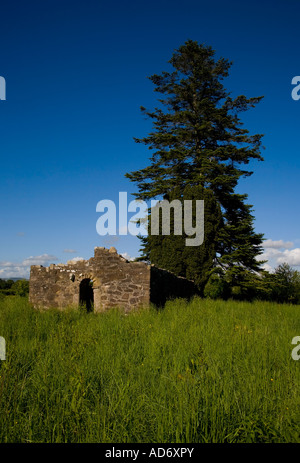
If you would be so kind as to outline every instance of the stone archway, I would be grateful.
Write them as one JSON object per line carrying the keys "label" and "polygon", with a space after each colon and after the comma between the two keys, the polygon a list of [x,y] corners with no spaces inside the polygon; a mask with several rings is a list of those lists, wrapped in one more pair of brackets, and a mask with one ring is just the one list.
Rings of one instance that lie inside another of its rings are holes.
{"label": "stone archway", "polygon": [[93,284],[93,280],[89,278],[85,278],[80,282],[79,289],[79,303],[80,305],[85,307],[88,312],[89,312],[93,311],[94,305],[94,297]]}

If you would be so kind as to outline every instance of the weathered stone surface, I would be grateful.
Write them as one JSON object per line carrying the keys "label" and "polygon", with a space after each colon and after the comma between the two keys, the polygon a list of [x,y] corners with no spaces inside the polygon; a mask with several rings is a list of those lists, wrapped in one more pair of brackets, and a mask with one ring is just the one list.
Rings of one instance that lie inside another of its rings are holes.
{"label": "weathered stone surface", "polygon": [[177,298],[183,298],[188,299],[197,294],[198,292],[193,282],[182,277],[179,277],[170,272],[163,269],[158,268],[152,265],[150,272],[150,286],[151,302],[158,306],[163,306],[167,300]]}
{"label": "weathered stone surface", "polygon": [[115,248],[106,249],[102,247],[95,247],[94,256],[88,260],[70,261],[66,264],[52,264],[48,267],[38,266],[32,266],[30,274],[29,299],[34,306],[46,308],[55,307],[62,308],[73,305],[78,306],[81,302],[86,303],[87,309],[93,308],[94,312],[101,312],[116,306],[122,307],[127,311],[137,307],[147,306],[152,302],[160,306],[170,297],[189,297],[196,292],[193,283],[183,278],[179,278],[169,272],[161,270],[142,262],[131,262],[118,255]]}

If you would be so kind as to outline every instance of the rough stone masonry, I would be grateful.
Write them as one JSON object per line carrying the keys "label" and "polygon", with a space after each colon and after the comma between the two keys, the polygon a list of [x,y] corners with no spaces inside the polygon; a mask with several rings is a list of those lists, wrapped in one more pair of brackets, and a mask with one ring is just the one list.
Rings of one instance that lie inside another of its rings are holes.
{"label": "rough stone masonry", "polygon": [[102,247],[95,247],[94,256],[88,260],[70,261],[66,264],[52,264],[48,267],[35,265],[31,266],[29,292],[29,302],[38,308],[47,308],[54,307],[63,308],[73,306],[84,305],[87,309],[96,312],[101,312],[113,307],[121,307],[128,311],[134,308],[148,306],[151,302],[159,306],[164,304],[167,299],[178,297],[188,298],[197,293],[194,283],[184,278],[177,277],[171,273],[143,262],[135,262],[129,261],[117,253],[115,248],[106,249]]}

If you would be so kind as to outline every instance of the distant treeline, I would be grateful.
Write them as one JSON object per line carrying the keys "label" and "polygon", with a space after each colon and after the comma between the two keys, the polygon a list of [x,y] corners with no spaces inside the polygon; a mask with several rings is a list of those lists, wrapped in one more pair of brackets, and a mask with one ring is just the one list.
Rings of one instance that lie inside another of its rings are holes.
{"label": "distant treeline", "polygon": [[16,295],[24,297],[28,295],[29,291],[29,281],[24,279],[22,279],[15,281],[11,279],[7,280],[0,279],[0,297],[4,295]]}
{"label": "distant treeline", "polygon": [[[294,269],[286,263],[278,266],[272,274],[264,270],[259,274],[251,273],[247,272],[247,278],[244,278],[243,284],[232,285],[232,281],[228,281],[226,277],[220,269],[212,273],[207,283],[201,296],[205,298],[226,300],[230,299],[239,300],[246,300],[250,301],[257,300],[270,301],[280,303],[285,303],[300,304],[300,272]],[[29,295],[29,281],[24,279],[16,280],[6,280],[0,279],[0,297],[14,295],[25,297]]]}
{"label": "distant treeline", "polygon": [[273,273],[263,271],[256,273],[245,272],[245,277],[241,284],[232,285],[232,281],[228,280],[226,275],[222,271],[217,269],[213,272],[204,289],[204,296],[213,299],[224,299],[249,300],[247,301],[259,300],[270,301],[280,303],[285,303],[300,304],[300,272],[294,269],[288,263],[283,263],[277,267]]}

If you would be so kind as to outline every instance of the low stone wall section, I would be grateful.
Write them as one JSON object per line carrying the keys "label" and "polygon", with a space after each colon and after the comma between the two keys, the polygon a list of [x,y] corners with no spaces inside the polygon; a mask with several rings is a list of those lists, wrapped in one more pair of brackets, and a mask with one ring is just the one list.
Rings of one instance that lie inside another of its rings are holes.
{"label": "low stone wall section", "polygon": [[185,278],[176,276],[175,274],[166,270],[151,266],[150,285],[150,299],[152,303],[159,307],[164,306],[167,300],[178,298],[190,299],[193,296],[198,294],[198,292],[194,282]]}
{"label": "low stone wall section", "polygon": [[36,307],[46,308],[55,307],[79,306],[80,283],[85,279],[90,279],[93,285],[94,301],[94,312],[101,312],[115,306],[120,306],[128,310],[150,304],[150,266],[142,262],[130,262],[120,256],[114,248],[106,249],[98,246],[94,252],[94,256],[88,260],[70,261],[66,264],[52,264],[48,267],[36,266],[31,266],[29,297],[30,302]]}

